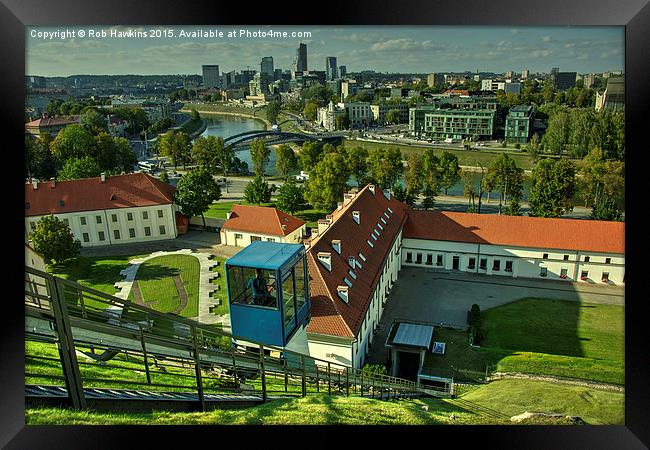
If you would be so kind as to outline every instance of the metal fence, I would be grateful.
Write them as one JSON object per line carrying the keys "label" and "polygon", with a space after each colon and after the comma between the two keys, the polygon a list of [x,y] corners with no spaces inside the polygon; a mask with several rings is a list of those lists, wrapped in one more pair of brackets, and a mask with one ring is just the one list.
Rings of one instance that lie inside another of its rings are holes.
{"label": "metal fence", "polygon": [[194,393],[198,409],[205,410],[207,401],[219,394],[234,396],[256,395],[262,401],[278,397],[291,396],[300,397],[320,393],[332,395],[360,396],[385,399],[429,395],[430,391],[412,381],[378,374],[370,374],[342,365],[245,339],[255,347],[233,346],[232,339],[237,337],[225,332],[218,326],[203,325],[179,316],[162,313],[26,266],[25,275],[26,386],[56,385],[66,388],[68,404],[77,409],[87,408],[85,389],[133,389],[137,391]]}

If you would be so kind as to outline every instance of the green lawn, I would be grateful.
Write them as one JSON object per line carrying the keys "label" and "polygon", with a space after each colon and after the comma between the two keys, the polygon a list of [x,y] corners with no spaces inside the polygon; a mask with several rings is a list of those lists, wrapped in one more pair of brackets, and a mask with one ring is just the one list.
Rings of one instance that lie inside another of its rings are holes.
{"label": "green lawn", "polygon": [[[516,380],[501,380],[472,389],[458,399],[422,399],[391,401],[383,401],[351,397],[318,395],[271,401],[261,405],[245,409],[187,413],[158,411],[137,414],[119,413],[104,413],[55,408],[32,408],[26,410],[26,423],[30,425],[48,424],[83,425],[154,424],[266,424],[287,425],[291,424],[392,425],[481,424],[511,424],[509,417],[528,411],[580,416],[588,424],[624,424],[624,394],[536,381]],[[559,421],[541,419],[533,422],[539,424],[555,424]],[[485,407],[493,412],[486,414]]]}
{"label": "green lawn", "polygon": [[441,328],[435,329],[435,339],[447,343],[445,356],[429,355],[425,361],[425,367],[437,374],[449,376],[455,367],[454,376],[456,380],[481,378],[488,365],[491,371],[506,372],[515,372],[576,378],[624,385],[625,366],[624,361],[624,306],[593,304],[567,301],[528,298],[481,312],[485,339],[481,348],[472,348],[467,343],[467,336],[465,332]]}
{"label": "green lawn", "polygon": [[220,299],[220,303],[213,311],[214,314],[221,315],[228,314],[229,311],[228,306],[225,271],[224,266],[226,259],[221,257],[213,256],[213,260],[219,262],[218,266],[212,268],[212,271],[220,274],[217,278],[213,278],[212,283],[220,286],[220,289],[216,291],[215,290],[211,297]]}
{"label": "green lawn", "polygon": [[[525,170],[531,170],[533,166],[533,159],[525,153],[516,152],[506,149],[502,151],[496,150],[486,150],[474,151],[462,150],[455,148],[443,149],[445,148],[434,148],[434,153],[439,156],[445,151],[449,152],[457,156],[460,165],[477,167],[481,165],[487,168],[498,158],[501,153],[506,152],[516,162],[517,166]],[[406,160],[410,154],[416,153],[421,154],[425,149],[430,147],[411,145],[402,145],[394,143],[380,143],[351,140],[345,140],[345,147],[352,147],[359,146],[369,149],[380,148],[397,147],[400,149],[403,159]]]}
{"label": "green lawn", "polygon": [[[510,417],[527,411],[579,416],[588,424],[624,425],[624,393],[614,392],[583,387],[539,381],[506,379],[491,382],[463,395],[457,403],[470,402],[495,410]],[[454,399],[449,401],[454,404]]]}
{"label": "green lawn", "polygon": [[[136,275],[136,280],[140,288],[145,305],[163,313],[169,313],[175,311],[180,306],[180,297],[172,278],[173,273],[179,273],[186,291],[188,299],[188,304],[179,314],[185,317],[194,317],[198,315],[200,264],[196,257],[187,255],[168,255],[150,259],[141,264]],[[133,290],[131,292],[128,300],[134,300]]]}
{"label": "green lawn", "polygon": [[[115,282],[121,281],[120,271],[128,267],[131,259],[140,257],[143,255],[133,255],[131,256],[95,257],[87,257],[79,256],[75,258],[63,265],[52,266],[48,267],[48,271],[54,275],[100,291],[113,296],[119,290],[114,287]],[[88,299],[86,302],[88,306],[99,308],[105,308],[107,304],[98,302]]]}

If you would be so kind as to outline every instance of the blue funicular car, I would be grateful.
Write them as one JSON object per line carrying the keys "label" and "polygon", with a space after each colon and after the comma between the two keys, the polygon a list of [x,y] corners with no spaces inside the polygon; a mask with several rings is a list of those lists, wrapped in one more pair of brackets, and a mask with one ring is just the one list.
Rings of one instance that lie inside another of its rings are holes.
{"label": "blue funicular car", "polygon": [[[225,262],[225,267],[232,334],[242,341],[249,339],[253,341],[285,348],[309,320],[310,314],[310,303],[306,254],[304,246],[300,244],[279,243],[262,241],[255,241]],[[305,341],[300,347],[307,346]]]}

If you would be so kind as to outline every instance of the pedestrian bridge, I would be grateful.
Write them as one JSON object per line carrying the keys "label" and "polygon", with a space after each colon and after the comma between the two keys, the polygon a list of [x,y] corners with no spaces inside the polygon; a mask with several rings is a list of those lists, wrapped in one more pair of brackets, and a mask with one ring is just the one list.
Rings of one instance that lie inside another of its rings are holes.
{"label": "pedestrian bridge", "polygon": [[342,132],[334,133],[317,133],[311,134],[288,132],[273,130],[256,130],[241,133],[224,139],[224,144],[235,147],[248,144],[255,139],[260,139],[269,144],[278,144],[290,142],[321,141],[335,141],[340,139],[346,134]]}

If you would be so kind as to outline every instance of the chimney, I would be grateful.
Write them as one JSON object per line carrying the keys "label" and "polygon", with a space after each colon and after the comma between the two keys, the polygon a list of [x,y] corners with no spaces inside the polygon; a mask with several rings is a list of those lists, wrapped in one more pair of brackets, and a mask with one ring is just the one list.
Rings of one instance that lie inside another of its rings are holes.
{"label": "chimney", "polygon": [[341,298],[344,302],[348,303],[348,299],[349,287],[347,286],[337,286],[337,293],[340,299]]}
{"label": "chimney", "polygon": [[341,241],[339,240],[332,240],[331,244],[334,250],[339,254],[341,254]]}
{"label": "chimney", "polygon": [[337,205],[337,210],[340,210],[342,208],[343,204],[342,202],[338,202]]}
{"label": "chimney", "polygon": [[55,177],[51,177],[53,178],[50,178],[51,186],[51,188],[55,188],[56,184],[56,180]]}
{"label": "chimney", "polygon": [[36,190],[38,189],[38,179],[34,178],[32,181],[33,189]]}
{"label": "chimney", "polygon": [[101,183],[105,183],[106,179],[106,175],[103,171],[100,175],[101,179]]}
{"label": "chimney", "polygon": [[318,259],[327,270],[331,272],[332,266],[331,253],[327,252],[319,252],[318,255]]}
{"label": "chimney", "polygon": [[383,191],[386,198],[389,200],[391,199],[391,193],[390,189],[386,188],[388,189],[384,189],[384,191]]}
{"label": "chimney", "polygon": [[331,219],[319,219],[318,222],[318,234],[321,235],[325,232],[331,223]]}
{"label": "chimney", "polygon": [[375,185],[371,184],[370,184],[368,188],[369,190],[372,194],[373,195],[375,195]]}
{"label": "chimney", "polygon": [[232,211],[230,211],[226,213],[226,217],[228,221],[230,219],[232,215]]}
{"label": "chimney", "polygon": [[343,204],[346,205],[354,198],[354,194],[348,193],[344,193],[344,200]]}
{"label": "chimney", "polygon": [[360,211],[353,211],[352,214],[353,220],[358,224],[360,224]]}

